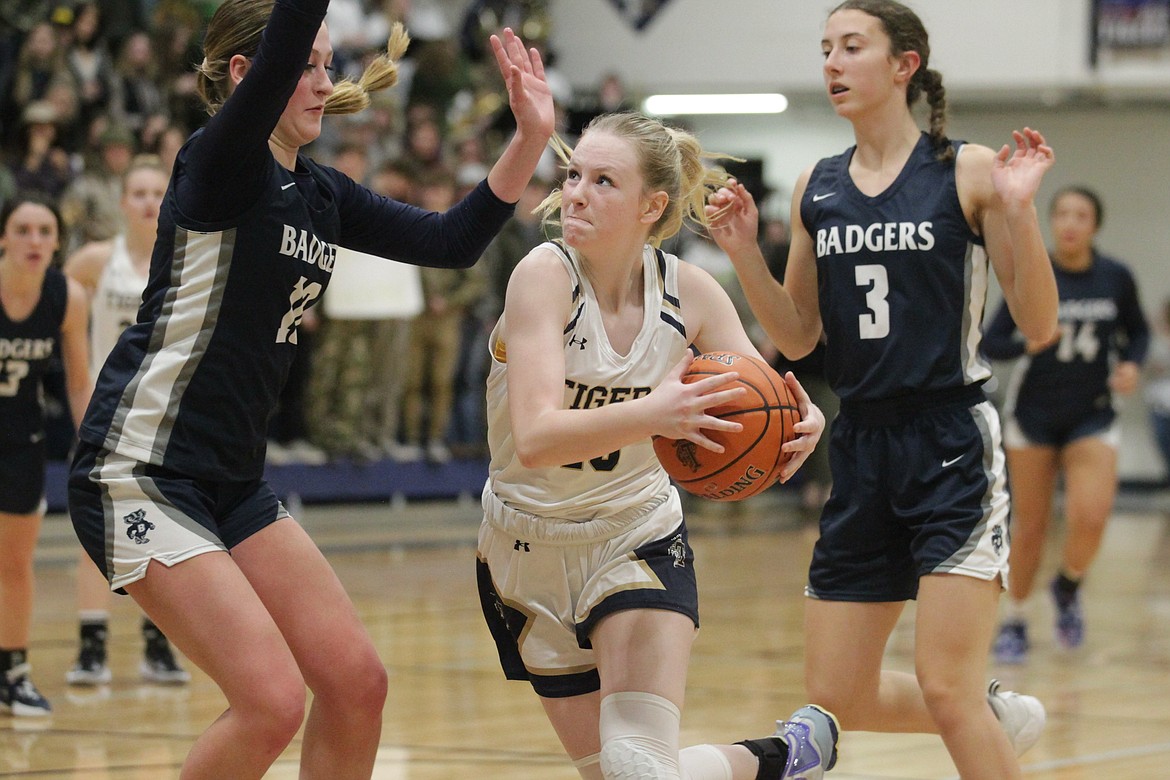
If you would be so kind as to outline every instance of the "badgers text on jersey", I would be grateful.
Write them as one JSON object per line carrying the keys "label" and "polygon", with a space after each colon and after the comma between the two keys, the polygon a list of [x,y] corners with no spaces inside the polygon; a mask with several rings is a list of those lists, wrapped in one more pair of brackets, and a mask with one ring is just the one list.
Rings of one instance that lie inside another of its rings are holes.
{"label": "badgers text on jersey", "polygon": [[863,251],[873,252],[894,251],[930,251],[935,245],[932,222],[925,221],[920,223],[906,222],[875,223],[865,226],[850,224],[842,226],[837,225],[818,229],[816,237],[816,251],[818,258],[833,255],[857,253]]}

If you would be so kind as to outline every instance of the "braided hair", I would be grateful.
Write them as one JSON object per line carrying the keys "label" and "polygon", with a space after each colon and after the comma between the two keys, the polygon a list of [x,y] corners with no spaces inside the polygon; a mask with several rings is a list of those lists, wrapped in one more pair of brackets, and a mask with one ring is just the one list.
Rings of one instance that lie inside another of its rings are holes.
{"label": "braided hair", "polygon": [[907,87],[907,106],[913,106],[921,96],[925,95],[929,110],[929,123],[928,136],[936,158],[941,161],[954,159],[954,149],[945,133],[946,123],[946,92],[940,71],[929,68],[930,45],[927,32],[921,20],[911,9],[895,0],[844,0],[830,14],[843,10],[858,10],[879,20],[891,42],[891,55],[897,56],[909,51],[917,52],[922,63],[913,75]]}

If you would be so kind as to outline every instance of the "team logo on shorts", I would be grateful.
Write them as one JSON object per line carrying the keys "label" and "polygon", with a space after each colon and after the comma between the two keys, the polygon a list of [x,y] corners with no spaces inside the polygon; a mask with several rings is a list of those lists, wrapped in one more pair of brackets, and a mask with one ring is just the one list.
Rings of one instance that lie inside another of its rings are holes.
{"label": "team logo on shorts", "polygon": [[138,509],[123,518],[128,527],[126,531],[128,537],[137,544],[144,544],[150,541],[145,534],[155,529],[155,525],[145,519],[145,513],[143,509]]}
{"label": "team logo on shorts", "polygon": [[1002,552],[1004,546],[1003,529],[1002,525],[997,524],[992,531],[992,545],[997,554]]}
{"label": "team logo on shorts", "polygon": [[666,552],[674,559],[673,567],[680,568],[686,568],[686,549],[681,532],[673,538]]}

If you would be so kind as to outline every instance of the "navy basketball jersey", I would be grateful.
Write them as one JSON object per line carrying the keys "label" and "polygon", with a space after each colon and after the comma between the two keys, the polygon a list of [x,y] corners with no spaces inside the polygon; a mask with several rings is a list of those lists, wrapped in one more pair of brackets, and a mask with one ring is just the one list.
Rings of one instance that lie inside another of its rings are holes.
{"label": "navy basketball jersey", "polygon": [[[1054,345],[1020,362],[1013,376],[1007,400],[1009,408],[1028,407],[1048,410],[1067,409],[1072,413],[1112,407],[1112,395],[1108,384],[1113,362],[1118,359],[1142,363],[1149,345],[1149,329],[1140,304],[1135,281],[1129,269],[1119,261],[1094,253],[1092,265],[1085,271],[1069,271],[1053,264],[1059,299],[1059,339]],[[987,328],[984,352],[995,360],[1024,355],[1025,344],[1006,305],[1001,306]]]}
{"label": "navy basketball jersey", "polygon": [[159,214],[159,236],[139,320],[125,331],[99,376],[82,431],[85,440],[143,462],[164,465],[187,474],[214,479],[257,479],[262,471],[267,424],[295,353],[298,326],[305,311],[319,299],[332,272],[339,230],[337,207],[317,167],[305,158],[296,178],[313,177],[319,199],[315,204],[302,195],[292,174],[270,157],[265,197],[230,224],[202,224],[182,217],[171,185]]}
{"label": "navy basketball jersey", "polygon": [[56,268],[48,268],[38,302],[29,316],[17,322],[11,319],[0,303],[0,444],[30,444],[44,436],[44,419],[42,379],[48,368],[58,341],[67,305],[68,291],[66,277]]}
{"label": "navy basketball jersey", "polygon": [[814,243],[817,262],[820,312],[826,337],[826,376],[836,394],[844,400],[866,401],[893,398],[981,383],[991,372],[978,350],[988,282],[988,260],[980,239],[968,226],[957,195],[954,161],[938,162],[926,134],[922,135],[901,172],[885,191],[872,198],[858,190],[847,170],[855,147],[815,165],[801,202],[801,219]]}
{"label": "navy basketball jersey", "polygon": [[473,263],[513,211],[482,182],[460,202],[441,215],[378,196],[337,171],[298,154],[293,171],[276,162],[268,139],[305,69],[306,60],[327,8],[327,0],[306,0],[300,3],[276,2],[249,71],[220,109],[180,150],[160,212],[151,270],[137,322],[123,333],[100,374],[80,433],[84,440],[137,461],[160,465],[193,477],[219,481],[252,480],[262,475],[268,422],[296,351],[298,326],[306,310],[319,301],[331,275],[338,246],[416,264],[440,267],[467,267]]}

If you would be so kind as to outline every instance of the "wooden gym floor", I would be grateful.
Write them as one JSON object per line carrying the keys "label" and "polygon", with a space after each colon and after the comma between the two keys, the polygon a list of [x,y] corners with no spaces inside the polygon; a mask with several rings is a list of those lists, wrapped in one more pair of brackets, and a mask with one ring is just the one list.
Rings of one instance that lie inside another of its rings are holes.
{"label": "wooden gym floor", "polygon": [[[300,517],[334,564],[378,645],[391,683],[375,777],[384,780],[436,780],[449,778],[570,780],[576,778],[528,685],[504,681],[479,612],[473,578],[474,544],[479,515],[474,501],[306,508]],[[1026,666],[991,670],[1009,687],[1039,695],[1048,707],[1049,723],[1043,738],[1023,759],[1026,777],[1047,780],[1170,778],[1170,495],[1154,494],[1121,503],[1086,591],[1087,646],[1073,655],[1052,649],[1050,605],[1041,597],[1033,604],[1034,655]],[[47,517],[38,552],[38,590],[31,655],[35,682],[56,708],[51,719],[0,718],[0,778],[151,780],[174,778],[192,741],[225,706],[216,686],[194,667],[190,685],[170,688],[140,683],[136,675],[140,648],[137,611],[128,598],[116,598],[111,625],[112,684],[95,689],[69,688],[63,678],[75,654],[74,566],[77,543],[64,516]],[[770,733],[774,722],[804,702],[801,678],[801,592],[814,534],[786,496],[762,496],[741,507],[697,505],[689,516],[699,568],[703,629],[694,647],[681,743],[724,742]],[[955,777],[954,768],[936,736],[846,733],[833,779],[927,780]],[[888,666],[912,670],[911,606],[889,645]],[[294,743],[267,777],[283,780],[296,778],[298,743]]]}

